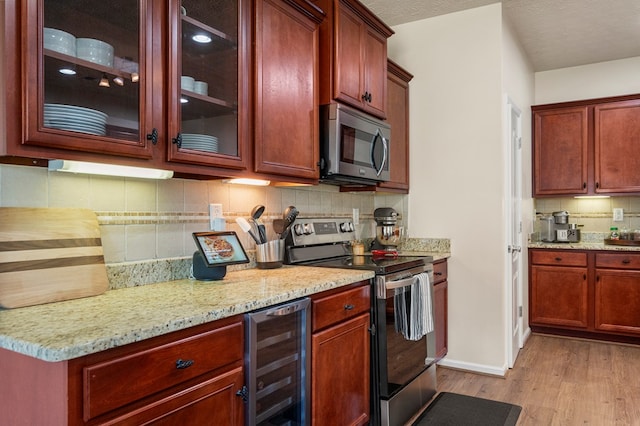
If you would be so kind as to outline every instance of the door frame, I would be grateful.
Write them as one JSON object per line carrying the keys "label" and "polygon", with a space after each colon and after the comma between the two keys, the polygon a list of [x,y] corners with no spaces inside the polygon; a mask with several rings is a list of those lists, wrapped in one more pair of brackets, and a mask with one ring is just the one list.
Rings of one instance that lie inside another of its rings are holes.
{"label": "door frame", "polygon": [[[505,179],[506,189],[505,193],[506,197],[505,204],[506,210],[505,231],[507,246],[505,252],[506,259],[505,284],[506,295],[505,300],[506,321],[505,332],[506,357],[509,368],[512,368],[519,353],[519,349],[523,347],[523,269],[522,252],[523,248],[522,209],[522,113],[520,109],[509,96],[505,94],[505,133],[504,137],[505,145],[505,162],[506,174]],[[514,149],[513,130],[518,144],[517,153]],[[516,128],[511,127],[514,122]]]}

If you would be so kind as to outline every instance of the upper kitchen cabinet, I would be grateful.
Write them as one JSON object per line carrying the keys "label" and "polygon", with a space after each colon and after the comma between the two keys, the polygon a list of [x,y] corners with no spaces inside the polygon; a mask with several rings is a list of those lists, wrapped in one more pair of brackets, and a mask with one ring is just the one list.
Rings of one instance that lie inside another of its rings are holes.
{"label": "upper kitchen cabinet", "polygon": [[409,83],[414,76],[392,61],[388,59],[387,106],[387,120],[391,126],[392,137],[390,147],[390,180],[378,184],[381,190],[408,193],[409,189]]}
{"label": "upper kitchen cabinet", "polygon": [[319,25],[324,18],[324,12],[305,0],[257,0],[255,8],[255,104],[255,172],[310,180],[315,183],[319,177],[318,163],[319,159],[319,67],[318,63],[319,47]]}
{"label": "upper kitchen cabinet", "polygon": [[168,156],[169,161],[204,165],[214,165],[240,169],[247,168],[248,129],[246,125],[250,107],[247,71],[249,66],[250,5],[248,1],[228,0],[183,0],[170,3],[169,18],[169,56],[168,91],[169,95],[168,110],[169,133]]}
{"label": "upper kitchen cabinet", "polygon": [[640,176],[637,172],[640,168],[640,96],[634,95],[538,106],[532,107],[533,117],[533,172],[534,196],[587,195],[608,195],[640,193]]}
{"label": "upper kitchen cabinet", "polygon": [[43,159],[61,158],[168,168],[179,172],[208,175],[225,174],[219,170],[247,168],[248,114],[250,31],[243,31],[250,19],[250,3],[242,0],[175,0],[167,2],[120,0],[106,2],[101,0],[8,0],[5,9],[5,46],[7,121],[6,145],[0,148],[2,155]]}
{"label": "upper kitchen cabinet", "polygon": [[387,93],[387,40],[394,32],[369,10],[356,0],[317,0],[318,6],[327,13],[327,17],[321,26],[321,46],[320,50],[321,78],[321,103],[326,104],[335,100],[343,102],[380,118],[386,118]]}

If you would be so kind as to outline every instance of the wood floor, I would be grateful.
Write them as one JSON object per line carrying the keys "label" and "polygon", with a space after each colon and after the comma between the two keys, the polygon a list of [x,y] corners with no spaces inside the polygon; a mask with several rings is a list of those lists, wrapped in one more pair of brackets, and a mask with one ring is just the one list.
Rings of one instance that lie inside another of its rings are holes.
{"label": "wood floor", "polygon": [[453,392],[521,405],[522,409],[517,426],[534,425],[640,425],[640,347],[539,335],[534,334],[528,340],[518,356],[515,366],[502,378],[476,374],[439,367],[437,371],[438,391]]}

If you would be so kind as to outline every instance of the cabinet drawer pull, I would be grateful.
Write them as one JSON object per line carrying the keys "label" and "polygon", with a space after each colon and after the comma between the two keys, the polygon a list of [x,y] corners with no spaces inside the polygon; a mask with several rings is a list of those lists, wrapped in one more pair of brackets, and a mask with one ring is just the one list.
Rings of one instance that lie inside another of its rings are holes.
{"label": "cabinet drawer pull", "polygon": [[441,272],[434,272],[435,277],[436,276],[440,276],[444,274]]}
{"label": "cabinet drawer pull", "polygon": [[555,260],[559,262],[560,261],[562,261],[562,258],[560,257],[555,257]]}
{"label": "cabinet drawer pull", "polygon": [[345,310],[352,310],[356,307],[352,304],[346,304],[344,307]]}
{"label": "cabinet drawer pull", "polygon": [[193,365],[194,364],[194,360],[186,360],[178,359],[176,362],[176,369],[185,369]]}
{"label": "cabinet drawer pull", "polygon": [[146,137],[147,140],[151,140],[153,145],[156,145],[158,141],[158,132],[156,128],[153,128],[151,133],[147,134]]}
{"label": "cabinet drawer pull", "polygon": [[622,264],[629,264],[632,262],[628,259],[624,259],[623,261],[622,259]]}
{"label": "cabinet drawer pull", "polygon": [[178,145],[176,146],[180,149],[182,145],[182,137],[181,133],[178,133],[176,137],[172,139],[172,143]]}

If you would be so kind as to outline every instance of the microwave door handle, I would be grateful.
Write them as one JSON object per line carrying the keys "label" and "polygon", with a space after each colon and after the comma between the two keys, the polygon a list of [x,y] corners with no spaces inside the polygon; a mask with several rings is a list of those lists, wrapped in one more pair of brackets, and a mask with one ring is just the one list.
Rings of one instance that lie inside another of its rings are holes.
{"label": "microwave door handle", "polygon": [[[376,133],[373,138],[373,142],[371,145],[371,163],[375,170],[378,177],[384,169],[387,159],[387,142],[385,138],[381,135],[380,129],[377,129]],[[376,164],[374,155],[376,146],[379,140],[380,140],[383,145],[383,158],[379,168]]]}

